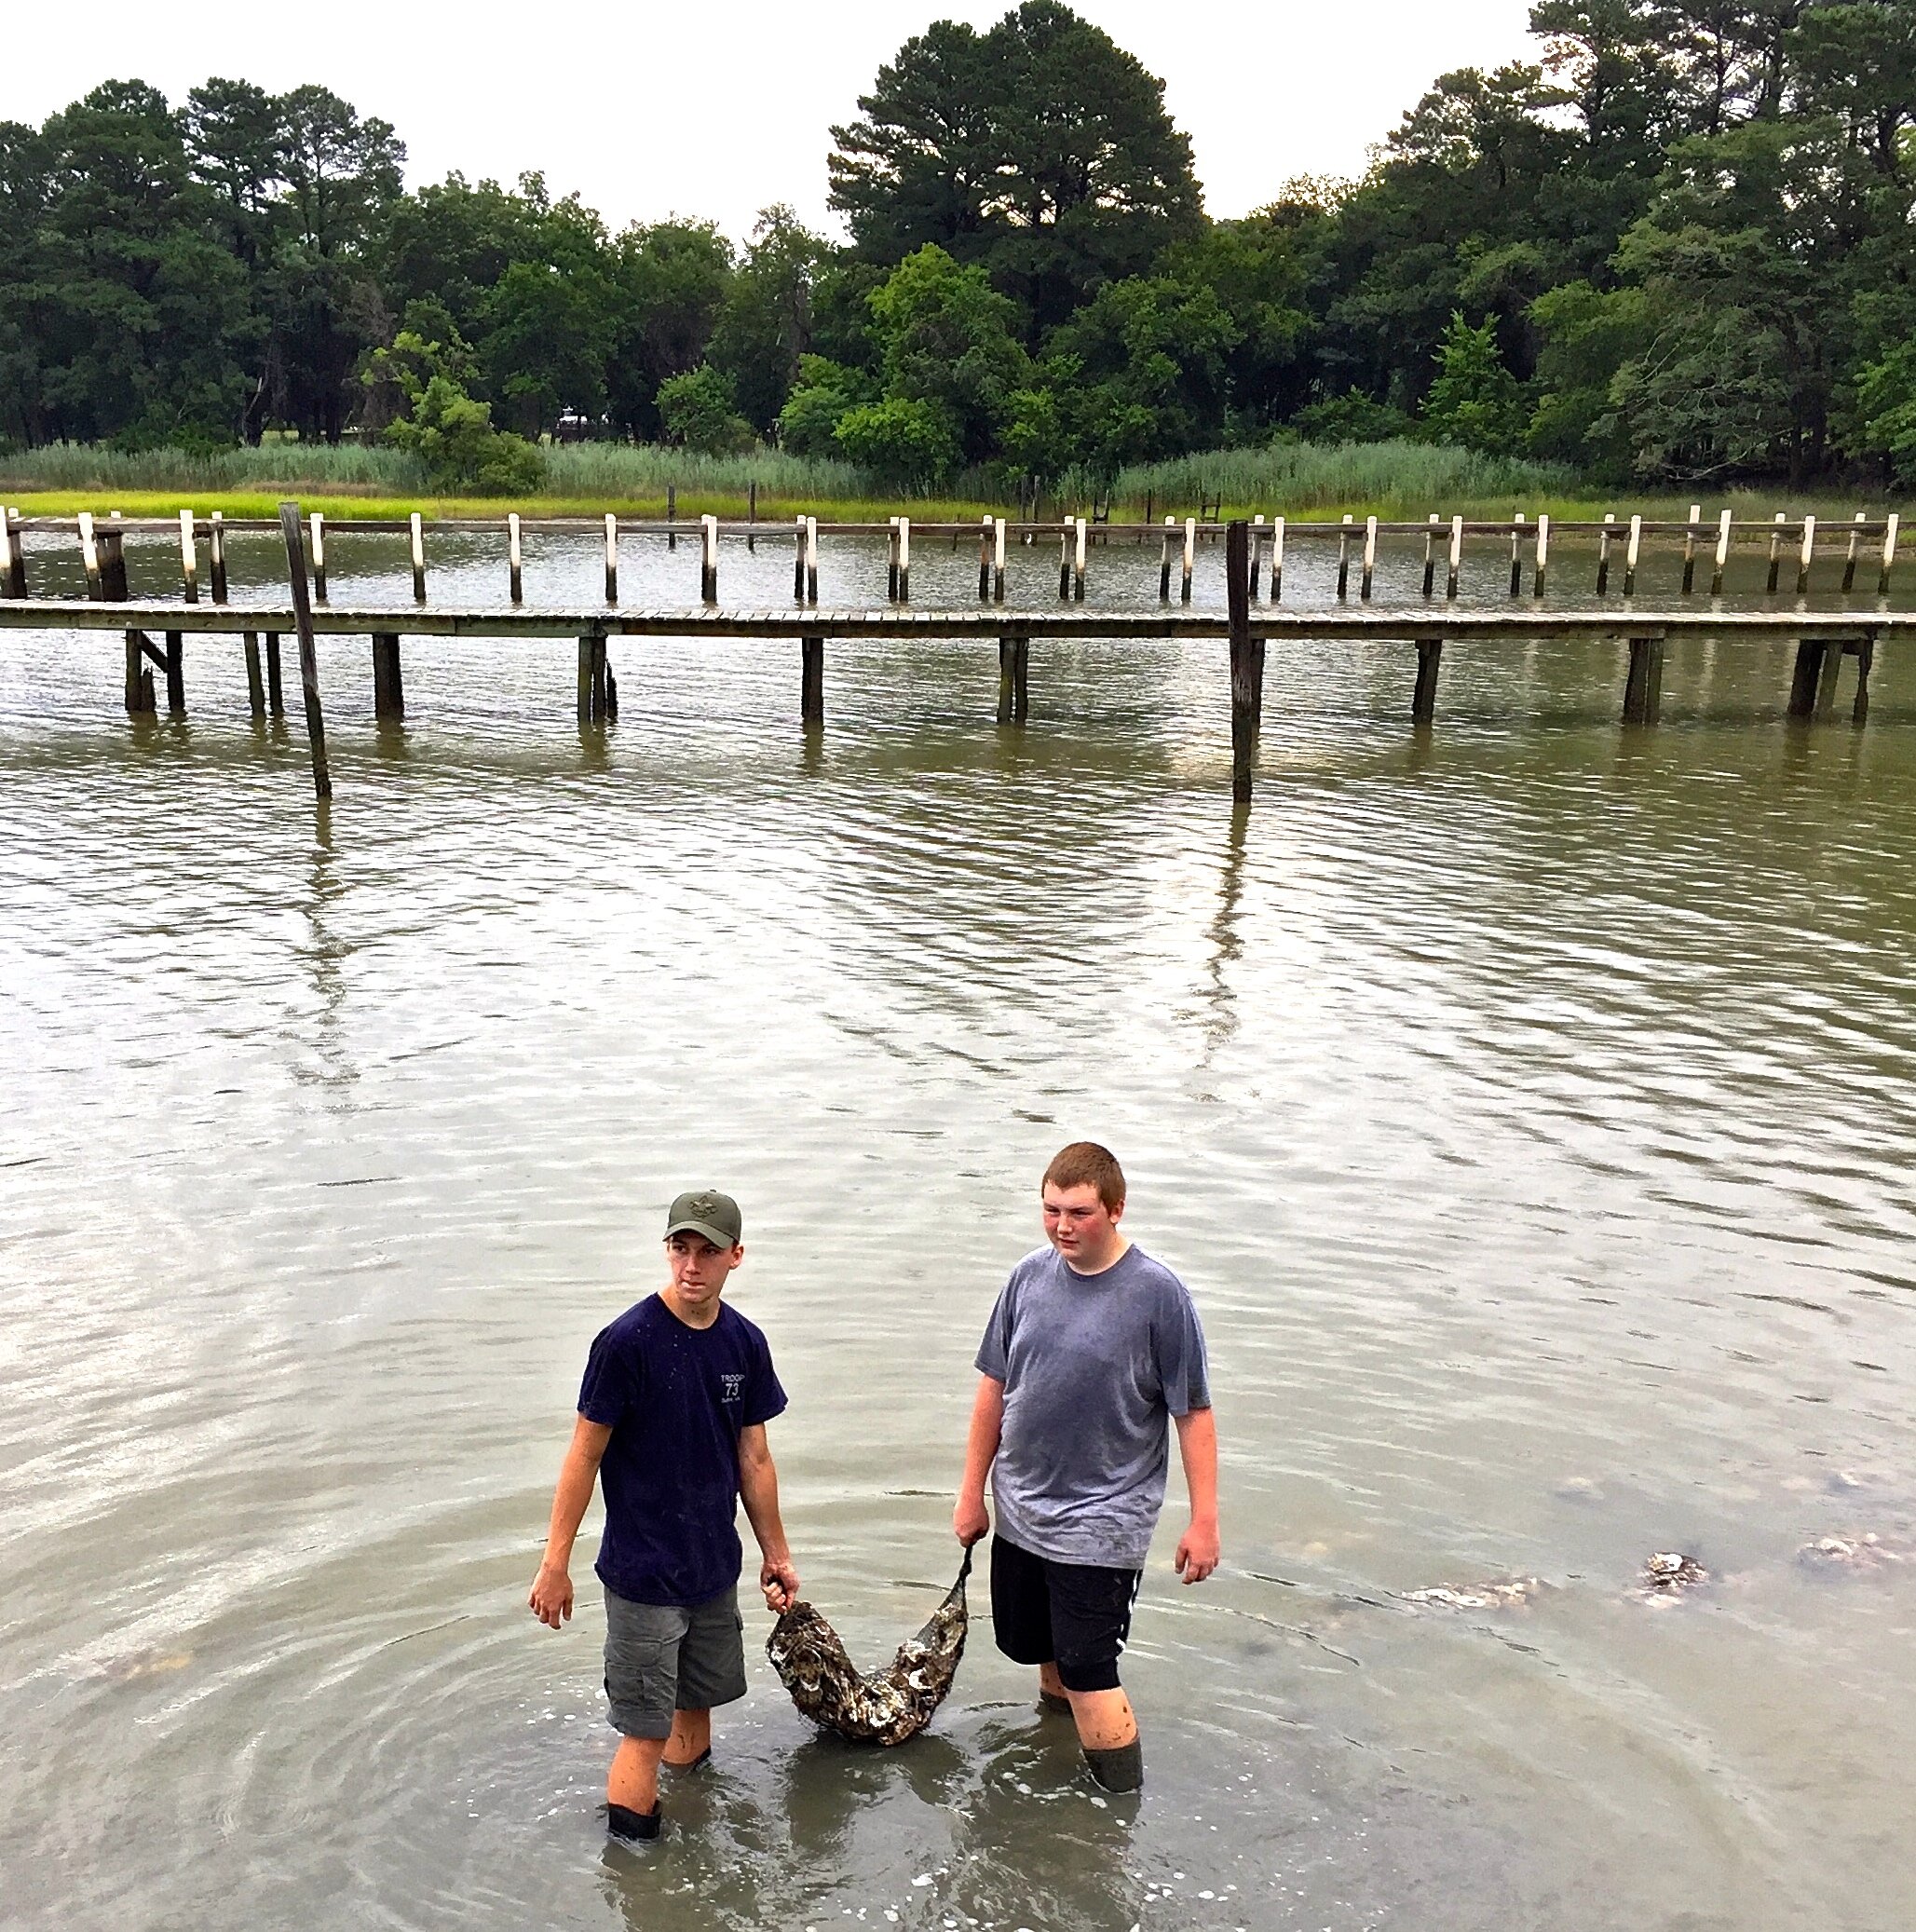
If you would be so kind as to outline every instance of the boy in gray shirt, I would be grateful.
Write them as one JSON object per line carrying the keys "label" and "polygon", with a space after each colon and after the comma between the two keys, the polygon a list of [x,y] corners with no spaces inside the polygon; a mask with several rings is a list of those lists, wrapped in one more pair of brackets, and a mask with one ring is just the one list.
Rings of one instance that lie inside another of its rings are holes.
{"label": "boy in gray shirt", "polygon": [[1175,1565],[1189,1585],[1207,1578],[1218,1562],[1216,1440],[1203,1332],[1189,1293],[1175,1274],[1128,1242],[1120,1230],[1126,1191],[1119,1163],[1104,1147],[1081,1141],[1060,1151],[1042,1178],[1046,1246],[1018,1263],[999,1299],[975,1361],[980,1373],[953,1529],[968,1547],[991,1529],[983,1493],[988,1473],[999,1518],[990,1554],[995,1640],[1013,1661],[1040,1666],[1041,1705],[1073,1715],[1092,1776],[1108,1790],[1135,1790],[1143,1781],[1137,1723],[1116,1668],[1166,1485],[1168,1415],[1175,1423],[1191,1505],[1191,1523],[1178,1544]]}

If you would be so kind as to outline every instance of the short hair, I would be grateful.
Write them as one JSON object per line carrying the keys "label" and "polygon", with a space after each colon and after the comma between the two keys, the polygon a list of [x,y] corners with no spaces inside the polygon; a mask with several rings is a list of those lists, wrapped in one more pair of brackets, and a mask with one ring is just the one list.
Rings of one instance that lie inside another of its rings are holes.
{"label": "short hair", "polygon": [[1122,1206],[1126,1198],[1126,1182],[1117,1159],[1107,1149],[1094,1142],[1081,1141],[1068,1145],[1055,1155],[1043,1174],[1041,1188],[1067,1189],[1086,1185],[1094,1187],[1104,1208],[1110,1213]]}

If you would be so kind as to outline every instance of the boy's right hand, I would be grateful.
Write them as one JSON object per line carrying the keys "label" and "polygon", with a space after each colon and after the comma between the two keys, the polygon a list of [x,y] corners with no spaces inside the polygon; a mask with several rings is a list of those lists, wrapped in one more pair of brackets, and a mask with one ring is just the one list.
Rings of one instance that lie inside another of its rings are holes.
{"label": "boy's right hand", "polygon": [[529,1596],[529,1607],[541,1623],[556,1630],[571,1616],[573,1610],[573,1586],[567,1571],[550,1564],[541,1564]]}
{"label": "boy's right hand", "polygon": [[953,1526],[956,1538],[967,1548],[983,1539],[990,1531],[990,1518],[982,1497],[973,1499],[960,1496],[954,1510]]}

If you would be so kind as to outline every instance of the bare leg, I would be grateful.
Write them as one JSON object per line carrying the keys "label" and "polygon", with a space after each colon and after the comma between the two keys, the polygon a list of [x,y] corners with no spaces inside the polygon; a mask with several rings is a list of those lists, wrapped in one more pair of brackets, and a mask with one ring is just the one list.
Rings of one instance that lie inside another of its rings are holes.
{"label": "bare leg", "polygon": [[682,1709],[675,1712],[673,1733],[664,1745],[662,1761],[669,1768],[684,1768],[696,1762],[709,1753],[711,1746],[711,1715],[709,1709],[687,1710]]}
{"label": "bare leg", "polygon": [[658,1769],[668,1741],[664,1739],[622,1737],[608,1774],[606,1789],[607,1802],[640,1814],[649,1814],[658,1803]]}
{"label": "bare leg", "polygon": [[1042,1693],[1053,1696],[1063,1697],[1067,1696],[1054,1663],[1047,1663],[1040,1666],[1040,1686]]}
{"label": "bare leg", "polygon": [[1088,1751],[1115,1749],[1135,1742],[1139,1735],[1135,1713],[1122,1687],[1106,1691],[1067,1693],[1081,1746]]}

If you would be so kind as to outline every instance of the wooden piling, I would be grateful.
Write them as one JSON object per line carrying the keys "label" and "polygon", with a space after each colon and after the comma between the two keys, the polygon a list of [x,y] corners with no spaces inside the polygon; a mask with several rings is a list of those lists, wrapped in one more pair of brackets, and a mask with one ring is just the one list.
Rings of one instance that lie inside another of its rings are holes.
{"label": "wooden piling", "polygon": [[108,528],[100,533],[101,571],[107,596],[114,601],[128,601],[129,594],[123,535],[117,527],[121,519],[119,510],[110,511]]}
{"label": "wooden piling", "polygon": [[1841,588],[1843,593],[1848,594],[1853,591],[1858,558],[1860,543],[1866,521],[1866,512],[1855,512],[1849,537]]}
{"label": "wooden piling", "polygon": [[269,714],[276,719],[283,719],[285,713],[279,633],[265,632],[264,638]]}
{"label": "wooden piling", "polygon": [[1518,511],[1514,513],[1511,537],[1509,587],[1508,594],[1515,599],[1521,592],[1522,567],[1521,551],[1526,521],[1525,513]]}
{"label": "wooden piling", "polygon": [[1081,515],[1075,520],[1075,541],[1073,560],[1073,579],[1072,592],[1074,601],[1081,603],[1084,599],[1087,555],[1087,520]]}
{"label": "wooden piling", "polygon": [[982,519],[979,543],[977,597],[980,604],[990,600],[994,518],[987,514]]}
{"label": "wooden piling", "polygon": [[1807,594],[1809,589],[1816,520],[1814,514],[1807,514],[1802,518],[1800,548],[1796,583],[1796,594],[1800,597]]}
{"label": "wooden piling", "polygon": [[1285,542],[1285,518],[1277,515],[1272,521],[1271,574],[1270,578],[1270,601],[1274,604],[1281,600]]}
{"label": "wooden piling", "polygon": [[816,606],[819,596],[819,560],[816,516],[808,515],[806,522],[806,600],[809,605]]}
{"label": "wooden piling", "polygon": [[1891,575],[1896,556],[1900,514],[1891,510],[1886,519],[1878,585],[1878,596],[1886,596],[1889,591]]}
{"label": "wooden piling", "polygon": [[1653,726],[1659,719],[1665,645],[1660,636],[1629,640],[1629,662],[1623,710],[1623,720],[1626,725]]}
{"label": "wooden piling", "polygon": [[1168,513],[1164,519],[1164,533],[1162,540],[1161,562],[1160,592],[1161,602],[1169,603],[1175,520],[1174,515]]}
{"label": "wooden piling", "polygon": [[1254,762],[1261,700],[1262,661],[1250,634],[1249,566],[1250,525],[1236,519],[1229,524],[1226,537],[1226,576],[1230,633],[1230,710],[1233,801],[1245,804],[1252,796]]}
{"label": "wooden piling", "polygon": [[1377,551],[1378,517],[1367,516],[1362,557],[1360,586],[1360,601],[1369,601],[1372,596]]}
{"label": "wooden piling", "polygon": [[374,633],[372,638],[375,718],[399,722],[404,718],[404,707],[400,641],[398,633]]}
{"label": "wooden piling", "polygon": [[888,517],[888,603],[895,605],[898,600],[898,517]]}
{"label": "wooden piling", "polygon": [[1341,516],[1338,541],[1336,594],[1338,601],[1346,601],[1348,592],[1349,551],[1352,526],[1353,522],[1352,513],[1345,513]]}
{"label": "wooden piling", "polygon": [[1006,551],[1007,521],[1001,516],[994,519],[993,557],[993,603],[1002,605],[1006,600]]}
{"label": "wooden piling", "polygon": [[1843,647],[1838,641],[1824,644],[1815,685],[1814,715],[1821,720],[1832,716],[1839,684]]}
{"label": "wooden piling", "polygon": [[1770,540],[1766,592],[1773,595],[1777,592],[1780,569],[1781,545],[1786,517],[1784,512],[1777,512],[1774,517]]}
{"label": "wooden piling", "polygon": [[668,484],[667,496],[668,551],[676,551],[676,532],[674,527],[676,519],[676,496],[675,485]]}
{"label": "wooden piling", "polygon": [[1418,663],[1411,714],[1414,726],[1426,727],[1433,723],[1443,646],[1441,637],[1417,640]]}
{"label": "wooden piling", "polygon": [[1547,574],[1550,516],[1546,512],[1539,514],[1536,526],[1532,590],[1533,598],[1542,598],[1545,592]]}
{"label": "wooden piling", "polygon": [[22,530],[20,525],[19,510],[15,506],[5,512],[7,541],[7,595],[20,599],[27,598],[29,591]]}
{"label": "wooden piling", "polygon": [[1680,593],[1684,597],[1692,596],[1693,590],[1696,542],[1701,510],[1699,503],[1689,506],[1689,514],[1684,543]]}
{"label": "wooden piling", "polygon": [[104,593],[94,520],[90,512],[81,511],[77,517],[76,524],[88,596],[90,601],[102,601]]}
{"label": "wooden piling", "polygon": [[[332,789],[325,749],[316,651],[297,502],[290,501],[280,504],[280,524],[286,548],[292,605],[298,636],[301,676],[316,796],[322,800],[331,796]],[[413,524],[417,541],[418,518],[415,512]]]}
{"label": "wooden piling", "polygon": [[1072,522],[1067,517],[1061,532],[1061,543],[1058,593],[1060,601],[1067,601],[1070,593],[1070,575]]}
{"label": "wooden piling", "polygon": [[188,604],[197,604],[198,600],[196,532],[194,514],[190,509],[183,509],[179,513],[183,600]]}
{"label": "wooden piling", "polygon": [[1713,598],[1720,596],[1723,587],[1728,557],[1730,553],[1733,523],[1733,512],[1727,509],[1720,513],[1714,558],[1710,593]]}
{"label": "wooden piling", "polygon": [[1820,642],[1805,639],[1799,642],[1794,661],[1791,688],[1786,714],[1792,718],[1809,718],[1813,712],[1825,646]]}
{"label": "wooden piling", "polygon": [[794,588],[794,603],[801,606],[805,604],[805,562],[807,521],[803,513],[795,516]]}
{"label": "wooden piling", "polygon": [[421,515],[418,511],[413,511],[409,521],[414,601],[423,604],[427,601],[426,565]]}
{"label": "wooden piling", "polygon": [[1428,599],[1434,594],[1435,563],[1435,546],[1439,523],[1438,513],[1433,512],[1428,516],[1421,583],[1421,594]]}
{"label": "wooden piling", "polygon": [[718,600],[718,520],[714,514],[705,513],[700,516],[701,546],[701,600],[708,604],[716,604]]}
{"label": "wooden piling", "polygon": [[808,727],[821,727],[824,721],[823,660],[824,639],[821,636],[807,636],[801,640],[801,723]]}
{"label": "wooden piling", "polygon": [[596,633],[580,634],[578,642],[577,661],[577,720],[581,727],[590,727],[593,719],[593,707]]}
{"label": "wooden piling", "polygon": [[1460,590],[1463,528],[1463,517],[1454,514],[1451,521],[1447,576],[1447,598],[1453,601],[1458,597]]}
{"label": "wooden piling", "polygon": [[309,516],[309,536],[311,554],[313,595],[316,602],[325,604],[328,600],[324,553],[323,513],[316,510]]}
{"label": "wooden piling", "polygon": [[1192,597],[1196,541],[1197,519],[1189,517],[1185,520],[1182,556],[1181,603],[1189,604]]}
{"label": "wooden piling", "polygon": [[1257,513],[1252,518],[1249,594],[1254,605],[1258,599],[1266,519],[1264,513]]}
{"label": "wooden piling", "polygon": [[1605,512],[1598,540],[1598,557],[1595,594],[1601,597],[1607,594],[1610,571],[1611,537],[1613,533],[1614,513]]}
{"label": "wooden piling", "polygon": [[[910,605],[910,518],[902,514],[898,520],[898,601],[903,605]],[[714,519],[714,544],[716,527]]]}
{"label": "wooden piling", "polygon": [[523,603],[523,582],[521,521],[517,512],[508,514],[506,522],[509,571],[509,593],[510,602],[515,605]]}
{"label": "wooden piling", "polygon": [[618,601],[618,531],[617,515],[608,512],[604,515],[605,560],[605,602],[615,606]]}
{"label": "wooden piling", "polygon": [[1000,725],[1022,724],[1028,719],[1028,635],[1010,634],[999,639],[999,680],[997,719]]}
{"label": "wooden piling", "polygon": [[1859,728],[1866,722],[1869,709],[1868,682],[1873,660],[1874,633],[1867,633],[1855,648],[1857,663],[1857,684],[1852,710],[1852,725]]}
{"label": "wooden piling", "polygon": [[209,576],[212,603],[223,605],[229,600],[225,560],[223,512],[214,510],[210,516],[209,547]]}
{"label": "wooden piling", "polygon": [[266,711],[258,633],[250,631],[243,633],[243,652],[251,714],[256,720],[264,719]]}
{"label": "wooden piling", "polygon": [[1625,551],[1624,595],[1627,598],[1634,597],[1637,566],[1640,554],[1642,522],[1641,514],[1632,514],[1629,523]]}
{"label": "wooden piling", "polygon": [[748,483],[748,552],[755,554],[755,525],[757,519],[757,505],[758,484],[754,481]]}
{"label": "wooden piling", "polygon": [[183,681],[183,633],[179,631],[169,631],[164,633],[164,667],[167,684],[169,715],[177,718],[186,715],[186,704]]}

